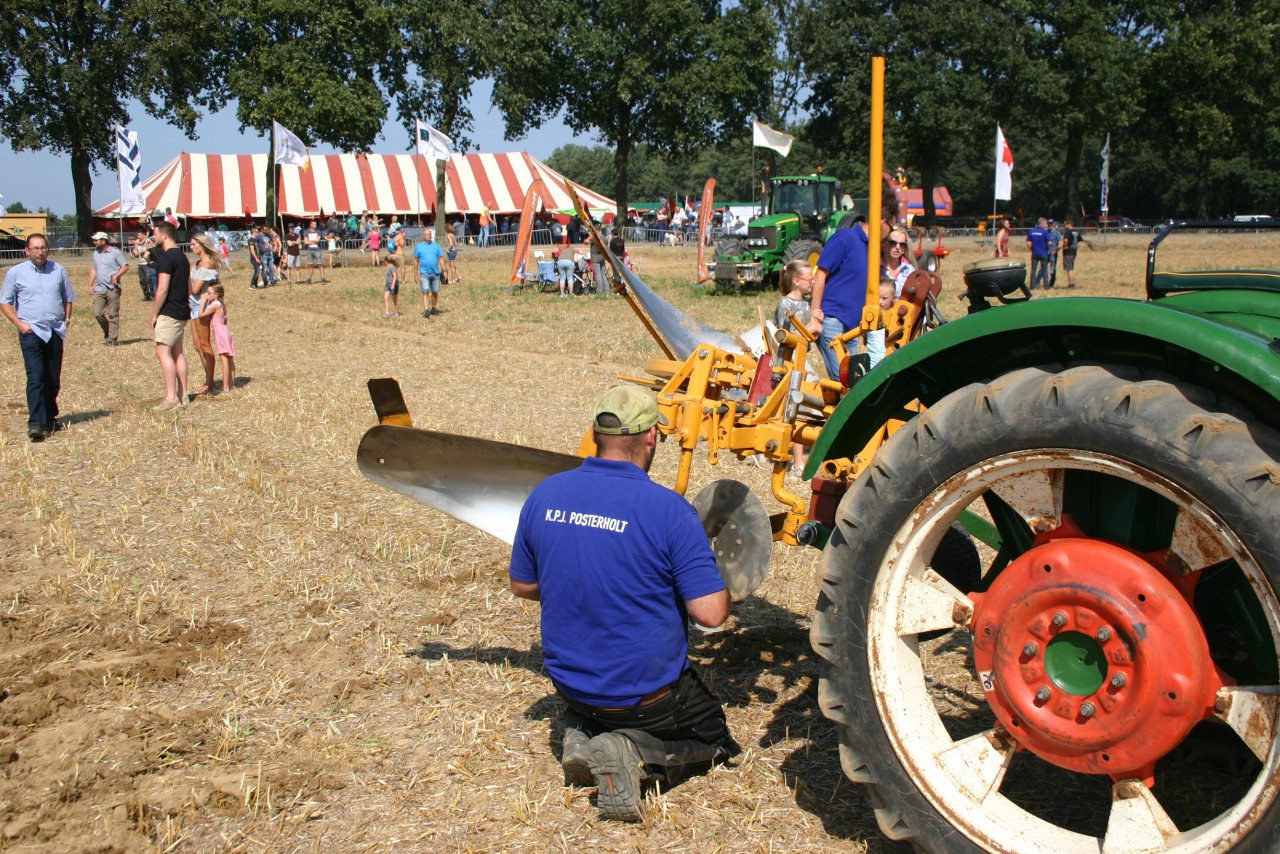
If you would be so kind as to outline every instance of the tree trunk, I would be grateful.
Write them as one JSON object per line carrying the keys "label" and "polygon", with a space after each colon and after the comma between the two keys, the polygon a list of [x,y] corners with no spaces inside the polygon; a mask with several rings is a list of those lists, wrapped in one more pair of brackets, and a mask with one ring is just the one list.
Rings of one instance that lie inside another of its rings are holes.
{"label": "tree trunk", "polygon": [[624,137],[619,139],[615,151],[613,162],[614,193],[616,204],[616,216],[615,227],[620,234],[625,234],[625,228],[627,223],[628,199],[628,183],[627,178],[628,164],[632,146],[630,138]]}
{"label": "tree trunk", "polygon": [[[934,225],[936,217],[936,207],[934,199],[934,191],[936,180],[935,171],[932,160],[926,165],[921,166],[921,188],[923,208],[923,224],[926,229]],[[910,212],[904,212],[904,220],[905,214]]]}
{"label": "tree trunk", "polygon": [[1196,154],[1196,215],[1198,219],[1206,221],[1209,217],[1210,169],[1211,158],[1209,150],[1201,148]]}
{"label": "tree trunk", "polygon": [[92,179],[90,170],[91,158],[87,150],[75,147],[71,152],[73,187],[77,225],[77,242],[82,245],[90,244],[89,236],[92,232],[92,208],[91,201]]}
{"label": "tree trunk", "polygon": [[[1069,125],[1067,131],[1066,149],[1064,166],[1066,175],[1066,198],[1067,202],[1066,215],[1073,215],[1080,205],[1080,193],[1079,189],[1080,165],[1084,135],[1083,128],[1075,125]],[[1052,212],[1043,212],[1047,215]],[[1060,212],[1059,217],[1064,216]]]}
{"label": "tree trunk", "polygon": [[276,177],[275,146],[274,133],[269,131],[268,136],[270,144],[265,177],[265,205],[264,212],[266,224],[274,227],[277,219],[276,191]]}

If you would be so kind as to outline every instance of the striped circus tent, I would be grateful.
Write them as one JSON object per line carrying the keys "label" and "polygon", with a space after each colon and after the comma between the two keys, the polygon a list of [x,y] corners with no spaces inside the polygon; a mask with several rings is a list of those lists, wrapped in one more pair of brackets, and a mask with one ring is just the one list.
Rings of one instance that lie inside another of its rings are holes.
{"label": "striped circus tent", "polygon": [[[430,213],[436,207],[436,193],[430,163],[423,157],[407,154],[312,154],[308,169],[284,165],[279,171],[280,212],[285,216],[302,217],[344,212],[410,215]],[[181,153],[143,183],[149,211],[169,209],[184,217],[233,219],[265,216],[265,199],[267,154],[220,155]],[[452,154],[446,168],[446,213],[479,213],[486,204],[495,215],[520,213],[527,188],[539,177],[545,184],[544,205],[555,210],[572,209],[564,176],[526,152],[498,154]],[[603,195],[574,184],[587,206],[594,211],[614,210],[615,203]],[[95,212],[95,216],[109,218],[117,216],[118,202],[113,202]]]}

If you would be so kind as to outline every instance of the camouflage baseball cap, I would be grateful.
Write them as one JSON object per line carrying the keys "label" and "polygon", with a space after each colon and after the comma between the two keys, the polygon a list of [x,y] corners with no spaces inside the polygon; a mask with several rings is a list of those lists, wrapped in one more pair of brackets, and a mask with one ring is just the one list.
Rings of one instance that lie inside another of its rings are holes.
{"label": "camouflage baseball cap", "polygon": [[[596,402],[594,410],[594,427],[597,433],[609,435],[634,435],[645,432],[661,420],[654,394],[635,385],[624,383],[611,387]],[[600,426],[599,417],[606,414],[613,414],[619,421],[621,426],[613,427]]]}

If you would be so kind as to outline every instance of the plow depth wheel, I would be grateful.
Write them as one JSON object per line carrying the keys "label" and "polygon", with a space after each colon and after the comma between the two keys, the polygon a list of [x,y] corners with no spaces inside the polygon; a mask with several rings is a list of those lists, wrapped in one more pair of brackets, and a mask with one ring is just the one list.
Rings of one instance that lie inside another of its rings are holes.
{"label": "plow depth wheel", "polygon": [[[1280,554],[1280,474],[1275,433],[1221,413],[1208,393],[1160,379],[1128,378],[1104,367],[1084,366],[1059,372],[1029,368],[949,395],[894,435],[843,499],[824,559],[812,643],[824,660],[818,701],[839,729],[842,767],[851,780],[869,785],[882,831],[928,852],[1269,852],[1280,850],[1277,648],[1280,644]],[[965,508],[990,515],[1004,542],[979,590],[961,590],[928,568],[928,558]],[[1215,778],[1204,766],[1231,764]]]}

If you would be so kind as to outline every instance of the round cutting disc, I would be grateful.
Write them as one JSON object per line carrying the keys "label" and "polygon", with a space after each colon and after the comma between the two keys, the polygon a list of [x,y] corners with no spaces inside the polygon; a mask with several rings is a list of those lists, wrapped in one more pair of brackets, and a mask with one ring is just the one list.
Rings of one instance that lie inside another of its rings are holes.
{"label": "round cutting disc", "polygon": [[700,492],[693,501],[716,558],[718,567],[733,600],[740,601],[755,590],[764,580],[771,555],[773,537],[770,520],[762,501],[743,483],[728,479],[712,482]]}

